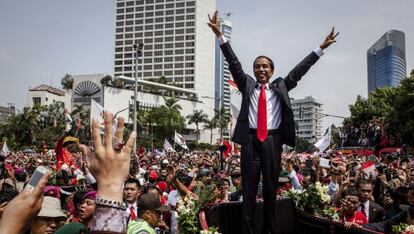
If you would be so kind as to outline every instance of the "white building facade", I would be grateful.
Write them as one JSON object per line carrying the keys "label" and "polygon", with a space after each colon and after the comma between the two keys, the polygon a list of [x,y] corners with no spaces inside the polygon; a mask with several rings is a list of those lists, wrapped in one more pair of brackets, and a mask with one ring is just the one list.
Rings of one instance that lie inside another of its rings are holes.
{"label": "white building facade", "polygon": [[48,105],[52,104],[56,102],[60,102],[64,103],[65,101],[65,92],[62,90],[46,85],[43,84],[29,89],[29,91],[27,95],[26,103],[26,107],[30,107],[31,108],[35,105]]}
{"label": "white building facade", "polygon": [[[81,105],[87,109],[90,108],[91,99],[92,99],[104,107],[108,111],[124,118],[126,123],[132,123],[134,120],[129,118],[129,105],[132,101],[131,97],[135,96],[133,87],[125,88],[118,88],[108,85],[102,85],[101,80],[107,75],[103,74],[93,74],[89,75],[73,75],[73,88],[65,90],[65,106],[70,112],[75,105]],[[182,108],[181,115],[185,117],[186,116],[192,114],[195,109],[200,110],[207,109],[207,104],[199,99],[194,98],[188,99],[190,98],[177,97],[178,103]],[[140,91],[137,96],[140,106],[149,107],[158,107],[165,104],[163,96],[158,94]],[[186,127],[184,136],[188,140],[196,140],[195,125],[190,125]],[[202,124],[200,126],[200,142],[209,143],[210,141],[210,134],[209,130],[203,130]],[[213,140],[215,141],[218,135],[215,133]]]}
{"label": "white building facade", "polygon": [[302,99],[291,99],[291,104],[294,116],[296,127],[296,134],[297,136],[306,140],[311,143],[315,142],[322,137],[322,104],[320,103],[314,98],[311,95]]}

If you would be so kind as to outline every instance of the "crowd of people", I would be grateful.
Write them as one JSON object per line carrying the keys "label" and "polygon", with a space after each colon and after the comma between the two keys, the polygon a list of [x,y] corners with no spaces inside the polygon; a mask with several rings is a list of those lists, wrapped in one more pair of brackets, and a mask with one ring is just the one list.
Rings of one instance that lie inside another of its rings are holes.
{"label": "crowd of people", "polygon": [[398,146],[402,144],[400,138],[396,135],[390,135],[386,133],[387,124],[380,118],[375,117],[368,121],[358,126],[355,126],[349,123],[340,128],[339,129],[340,147],[357,147],[355,146],[363,147],[372,147],[372,148],[384,146],[386,145],[391,146]]}
{"label": "crowd of people", "polygon": [[[222,164],[217,152],[207,151],[178,152],[148,151],[131,154],[132,143],[135,139],[134,132],[126,143],[116,139],[123,139],[123,122],[120,118],[114,136],[111,131],[106,131],[102,136],[95,120],[92,125],[92,147],[80,145],[76,138],[65,133],[58,139],[54,150],[26,153],[18,151],[1,156],[0,225],[0,233],[141,233],[179,233],[177,219],[179,215],[177,207],[179,200],[191,193],[199,183],[215,184],[214,199],[211,203],[219,203],[243,200],[241,183],[240,156],[235,153],[223,158]],[[279,181],[279,194],[288,189],[305,190],[312,184],[319,182],[329,187],[328,194],[344,225],[348,227],[361,227],[381,232],[389,233],[394,225],[401,223],[414,224],[414,185],[414,158],[401,152],[397,154],[375,155],[344,154],[340,151],[329,150],[325,153],[301,154],[293,152],[282,154],[282,169]],[[49,168],[49,172],[43,176],[32,192],[24,188],[39,165]],[[105,122],[105,129],[112,129],[112,116],[107,114]],[[260,183],[257,198],[262,198]],[[328,160],[329,166],[320,162]]]}

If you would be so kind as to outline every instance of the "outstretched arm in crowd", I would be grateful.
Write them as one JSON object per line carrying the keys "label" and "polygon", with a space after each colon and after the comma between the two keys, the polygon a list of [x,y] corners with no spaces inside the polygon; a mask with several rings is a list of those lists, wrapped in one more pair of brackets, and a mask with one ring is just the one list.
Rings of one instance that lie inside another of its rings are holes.
{"label": "outstretched arm in crowd", "polygon": [[25,229],[27,229],[32,221],[41,209],[43,198],[43,190],[47,183],[48,179],[51,174],[52,173],[48,172],[42,177],[37,185],[33,191],[26,189],[22,192],[9,203],[4,209],[0,223],[0,233],[17,234],[24,233]]}
{"label": "outstretched arm in crowd", "polygon": [[172,184],[177,190],[181,196],[185,196],[189,193],[191,192],[188,188],[177,179],[177,176],[176,171],[174,167],[170,165],[170,166],[167,167],[168,174],[167,179],[167,183]]}
{"label": "outstretched arm in crowd", "polygon": [[[122,192],[122,188],[124,181],[128,176],[131,150],[136,137],[135,132],[132,132],[125,146],[118,150],[113,148],[113,138],[112,133],[113,115],[107,112],[105,115],[105,130],[103,140],[100,134],[97,120],[93,118],[92,125],[92,136],[94,151],[93,153],[89,147],[82,145],[81,148],[86,157],[86,163],[88,168],[97,181],[98,189],[97,207],[92,222],[92,232],[95,233],[103,232],[108,233],[125,233],[128,216],[123,205]],[[114,139],[123,139],[124,125],[124,119],[119,116]]]}

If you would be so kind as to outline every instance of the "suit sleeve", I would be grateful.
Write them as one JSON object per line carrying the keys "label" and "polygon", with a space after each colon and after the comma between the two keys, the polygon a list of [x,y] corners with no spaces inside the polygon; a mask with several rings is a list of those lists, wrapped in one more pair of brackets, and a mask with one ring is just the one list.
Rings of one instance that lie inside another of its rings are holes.
{"label": "suit sleeve", "polygon": [[297,82],[301,79],[314,64],[318,61],[319,57],[315,52],[311,52],[308,56],[303,59],[300,63],[293,68],[285,78],[285,81],[288,92],[289,91],[297,86]]}
{"label": "suit sleeve", "polygon": [[229,69],[238,87],[239,91],[243,93],[246,86],[247,75],[243,72],[242,66],[234,52],[228,42],[226,42],[220,46],[222,52],[225,58],[229,65]]}

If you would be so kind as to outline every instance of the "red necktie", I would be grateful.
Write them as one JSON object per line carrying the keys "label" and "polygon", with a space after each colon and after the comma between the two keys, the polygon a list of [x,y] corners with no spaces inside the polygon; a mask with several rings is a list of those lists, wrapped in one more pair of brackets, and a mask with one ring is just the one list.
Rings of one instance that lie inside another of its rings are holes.
{"label": "red necktie", "polygon": [[130,215],[131,220],[135,220],[136,218],[135,210],[133,206],[130,206],[130,213],[131,217]]}
{"label": "red necktie", "polygon": [[258,108],[257,113],[258,111],[257,122],[257,137],[262,143],[267,137],[268,132],[267,129],[267,116],[266,99],[266,95],[265,90],[266,92],[266,87],[265,85],[261,85],[261,90],[259,95],[258,104]]}
{"label": "red necktie", "polygon": [[360,205],[361,213],[365,215],[366,217],[365,206],[362,202]]}

